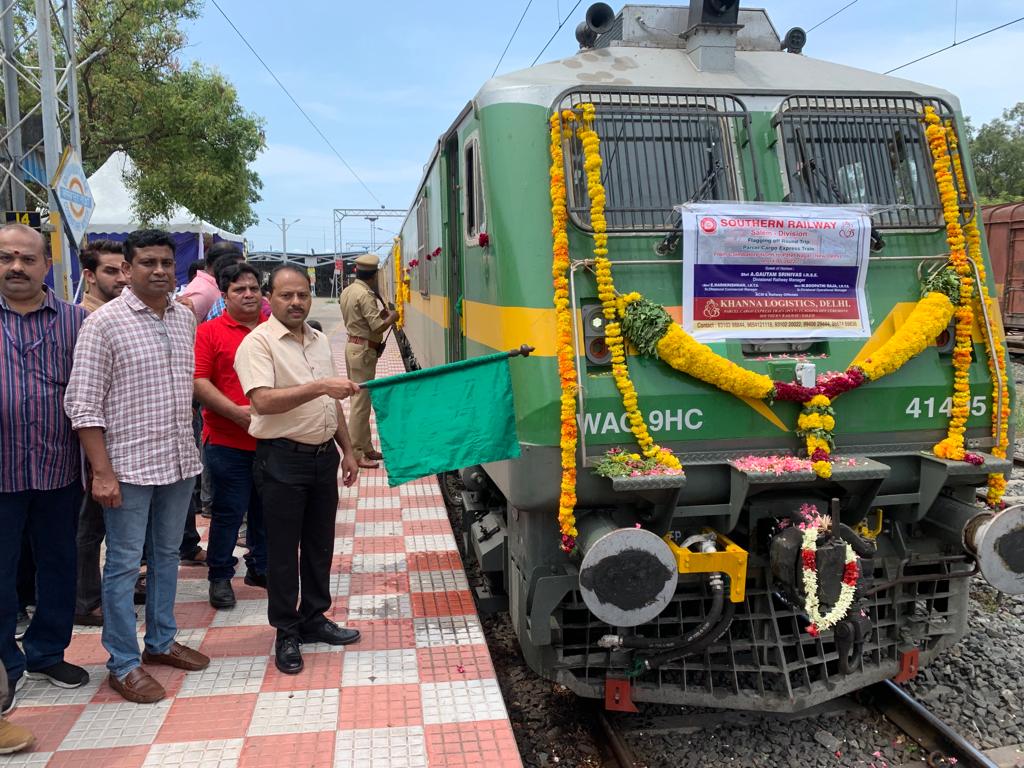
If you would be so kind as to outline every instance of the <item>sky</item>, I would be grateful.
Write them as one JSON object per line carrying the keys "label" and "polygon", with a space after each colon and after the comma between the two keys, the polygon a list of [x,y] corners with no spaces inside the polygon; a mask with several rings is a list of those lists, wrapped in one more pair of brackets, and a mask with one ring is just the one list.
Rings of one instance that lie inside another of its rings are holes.
{"label": "sky", "polygon": [[[267,147],[254,164],[263,181],[262,201],[254,207],[261,222],[245,233],[253,250],[281,250],[281,218],[288,224],[287,243],[290,253],[334,250],[333,208],[407,208],[437,139],[492,73],[528,2],[528,10],[499,67],[498,74],[528,67],[575,4],[575,0],[378,0],[374,2],[307,0],[289,5],[258,0],[217,0],[221,7],[368,188],[363,188],[242,42],[210,0],[200,18],[185,27],[190,42],[182,57],[218,70],[235,85],[243,108],[264,118]],[[880,72],[1023,15],[1021,0],[860,0],[809,33],[804,55]],[[1024,26],[1024,21],[944,52],[893,74],[938,86],[956,94],[976,127],[1024,98],[1020,69],[1024,61]],[[793,25],[811,29],[850,0],[752,0],[741,7],[765,7],[780,37]],[[540,62],[571,56],[578,48],[573,32],[590,2],[584,0],[550,43]],[[371,223],[361,219],[345,220],[341,245],[369,243]],[[389,240],[400,226],[400,218],[381,218],[372,239]]]}

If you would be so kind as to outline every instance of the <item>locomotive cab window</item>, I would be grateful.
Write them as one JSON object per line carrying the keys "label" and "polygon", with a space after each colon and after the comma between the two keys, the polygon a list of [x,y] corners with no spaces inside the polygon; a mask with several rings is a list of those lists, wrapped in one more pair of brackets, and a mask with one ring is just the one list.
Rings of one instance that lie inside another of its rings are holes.
{"label": "locomotive cab window", "polygon": [[466,239],[475,243],[480,233],[486,230],[485,210],[479,141],[475,135],[466,142],[463,152],[463,207]]}
{"label": "locomotive cab window", "polygon": [[417,255],[418,265],[417,269],[418,287],[421,294],[425,296],[429,295],[429,287],[430,263],[427,258],[429,252],[429,212],[427,195],[423,194],[420,198],[416,208],[417,244]]}
{"label": "locomotive cab window", "polygon": [[938,101],[913,98],[795,96],[785,99],[773,121],[779,139],[778,148],[787,194],[786,201],[819,204],[872,204],[882,206],[873,216],[879,226],[887,228],[928,228],[942,225],[942,212],[931,169],[931,159],[924,129],[923,116],[925,106],[932,106],[943,119],[952,117],[949,107]]}
{"label": "locomotive cab window", "polygon": [[[573,109],[588,101],[596,106],[594,127],[601,141],[602,181],[606,191],[605,215],[609,232],[663,232],[675,229],[674,206],[702,200],[744,200],[737,135],[749,133],[749,116],[743,104],[734,97],[697,94],[570,92],[557,107]],[[575,132],[566,145],[568,208],[574,223],[585,229],[591,229],[590,210],[583,146]],[[751,152],[751,142],[746,141],[744,151]]]}

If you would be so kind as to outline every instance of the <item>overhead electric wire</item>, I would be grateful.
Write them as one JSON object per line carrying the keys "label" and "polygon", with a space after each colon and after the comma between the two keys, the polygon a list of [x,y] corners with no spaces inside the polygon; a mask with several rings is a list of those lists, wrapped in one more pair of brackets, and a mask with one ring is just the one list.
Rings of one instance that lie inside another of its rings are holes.
{"label": "overhead electric wire", "polygon": [[572,16],[572,15],[581,4],[583,0],[578,0],[558,26],[547,42],[531,63],[531,66],[534,66],[543,54],[565,24]]}
{"label": "overhead electric wire", "polygon": [[924,60],[955,47],[959,46],[1014,24],[1024,21],[1024,16],[1018,18],[988,29],[980,33],[943,47],[905,63],[884,72],[884,74],[888,74]]}
{"label": "overhead electric wire", "polygon": [[856,4],[860,0],[854,0],[833,13],[829,16],[808,29],[808,33],[821,26],[835,17],[850,7]]}
{"label": "overhead electric wire", "polygon": [[374,194],[354,169],[344,158],[329,139],[298,102],[291,93],[266,62],[248,41],[244,35],[224,11],[216,0],[211,0],[212,3],[246,46],[266,70],[314,130],[323,140],[335,155],[369,195],[384,208],[384,203]]}
{"label": "overhead electric wire", "polygon": [[528,0],[523,12],[508,41],[492,73],[492,78],[494,77],[507,52],[517,33],[529,9],[532,4],[533,0]]}

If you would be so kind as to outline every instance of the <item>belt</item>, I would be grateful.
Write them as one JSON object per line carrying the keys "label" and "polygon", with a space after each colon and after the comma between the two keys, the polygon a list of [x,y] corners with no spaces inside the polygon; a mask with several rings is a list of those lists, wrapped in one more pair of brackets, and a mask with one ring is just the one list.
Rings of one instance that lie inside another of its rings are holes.
{"label": "belt", "polygon": [[333,439],[317,445],[305,444],[285,438],[277,438],[265,441],[271,445],[271,446],[300,453],[318,455],[326,452],[333,448],[335,444]]}
{"label": "belt", "polygon": [[366,346],[379,353],[383,351],[385,345],[381,342],[375,342],[360,336],[348,335],[348,342]]}

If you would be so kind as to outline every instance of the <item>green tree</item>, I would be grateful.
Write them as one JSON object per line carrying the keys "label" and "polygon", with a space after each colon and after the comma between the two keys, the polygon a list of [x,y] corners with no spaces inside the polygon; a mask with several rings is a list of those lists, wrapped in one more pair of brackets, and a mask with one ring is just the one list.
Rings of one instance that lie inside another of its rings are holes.
{"label": "green tree", "polygon": [[123,148],[135,161],[139,172],[127,181],[136,195],[136,210],[143,221],[158,220],[179,204],[213,224],[239,233],[257,220],[251,206],[260,200],[261,181],[250,166],[264,146],[263,120],[239,105],[237,91],[222,75],[199,64],[183,67],[178,56],[187,43],[181,24],[198,16],[202,0],[78,0],[76,7],[77,58],[82,62],[97,54],[79,69],[79,100],[83,160],[89,173],[103,163],[112,152]]}
{"label": "green tree", "polygon": [[1002,116],[982,125],[977,131],[971,130],[970,147],[980,202],[990,204],[1024,200],[1024,101],[1004,111]]}

